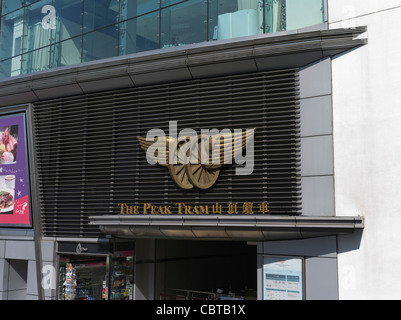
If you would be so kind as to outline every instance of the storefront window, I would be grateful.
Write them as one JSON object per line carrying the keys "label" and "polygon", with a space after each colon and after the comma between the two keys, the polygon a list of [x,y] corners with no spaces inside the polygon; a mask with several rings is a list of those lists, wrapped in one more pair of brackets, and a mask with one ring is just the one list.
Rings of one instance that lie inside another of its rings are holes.
{"label": "storefront window", "polygon": [[60,258],[60,264],[59,271],[60,277],[59,296],[59,300],[102,300],[106,299],[106,258],[86,258],[70,256],[72,257],[65,256]]}
{"label": "storefront window", "polygon": [[[64,253],[59,256],[59,275],[58,300],[133,300],[134,278],[134,251],[132,242],[124,242],[122,243],[114,243],[114,247],[113,252],[103,253],[91,253],[92,250],[89,244],[73,244],[71,248],[78,253]],[[68,242],[67,246],[71,245]]]}

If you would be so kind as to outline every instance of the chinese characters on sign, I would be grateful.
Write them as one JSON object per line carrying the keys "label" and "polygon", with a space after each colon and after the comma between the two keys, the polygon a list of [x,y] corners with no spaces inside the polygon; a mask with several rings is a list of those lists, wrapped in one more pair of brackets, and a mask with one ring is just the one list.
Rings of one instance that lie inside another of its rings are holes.
{"label": "chinese characters on sign", "polygon": [[258,214],[269,214],[269,202],[256,203],[252,202],[234,203],[228,203],[224,206],[220,203],[216,203],[212,205],[189,205],[185,203],[178,202],[173,205],[153,205],[150,203],[145,203],[141,205],[129,205],[126,203],[119,203],[118,205],[120,214],[126,214],[130,215],[139,214],[185,214],[190,215],[225,214],[243,214],[247,215]]}
{"label": "chinese characters on sign", "polygon": [[30,226],[29,200],[28,191],[29,183],[28,179],[25,128],[25,120],[24,115],[22,115],[0,117],[0,152],[1,156],[0,169],[0,225],[15,226]]}

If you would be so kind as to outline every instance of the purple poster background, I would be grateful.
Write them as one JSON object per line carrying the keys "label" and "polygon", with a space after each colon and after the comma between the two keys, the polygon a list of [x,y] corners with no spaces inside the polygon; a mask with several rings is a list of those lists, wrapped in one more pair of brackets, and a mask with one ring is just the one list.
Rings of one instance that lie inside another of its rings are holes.
{"label": "purple poster background", "polygon": [[28,168],[25,129],[25,118],[23,114],[0,117],[0,152],[1,156],[0,165],[0,225],[13,226],[31,226],[28,189],[29,184],[28,175]]}

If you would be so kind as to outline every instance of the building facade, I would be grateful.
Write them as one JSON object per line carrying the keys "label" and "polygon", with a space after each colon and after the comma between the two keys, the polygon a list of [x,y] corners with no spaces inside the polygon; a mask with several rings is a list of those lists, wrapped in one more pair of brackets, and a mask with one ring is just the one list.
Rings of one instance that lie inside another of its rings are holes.
{"label": "building facade", "polygon": [[282,299],[344,299],[399,298],[390,285],[398,276],[392,266],[399,258],[392,248],[397,241],[397,203],[397,148],[396,73],[399,62],[394,58],[398,42],[387,39],[399,36],[391,28],[401,13],[401,6],[394,0],[383,4],[370,1],[293,0],[183,1],[77,0],[1,1],[0,54],[0,120],[2,161],[0,167],[0,299],[118,300],[241,299],[261,300]]}

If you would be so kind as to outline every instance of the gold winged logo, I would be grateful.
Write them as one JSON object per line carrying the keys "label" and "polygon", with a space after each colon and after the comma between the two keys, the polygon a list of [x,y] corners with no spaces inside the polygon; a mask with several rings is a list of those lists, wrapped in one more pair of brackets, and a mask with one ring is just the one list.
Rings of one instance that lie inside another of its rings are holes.
{"label": "gold winged logo", "polygon": [[[230,163],[240,155],[254,136],[255,129],[251,129],[239,134],[235,133],[225,133],[212,136],[202,135],[193,138],[189,137],[181,138],[178,140],[171,137],[159,137],[152,141],[148,141],[146,138],[138,137],[137,138],[141,147],[146,153],[149,162],[156,163],[168,168],[171,176],[176,184],[183,189],[192,189],[196,187],[200,189],[209,189],[215,184],[220,174],[220,170],[226,163]],[[172,150],[173,154],[169,154]]]}

